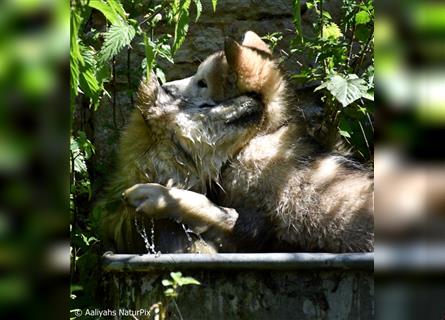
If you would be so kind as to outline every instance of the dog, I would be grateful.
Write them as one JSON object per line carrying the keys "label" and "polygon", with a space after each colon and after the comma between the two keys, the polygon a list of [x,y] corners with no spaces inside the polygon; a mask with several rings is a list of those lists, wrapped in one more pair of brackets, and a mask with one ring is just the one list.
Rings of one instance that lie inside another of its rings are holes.
{"label": "dog", "polygon": [[[102,229],[119,252],[138,252],[145,249],[134,221],[139,219],[145,224],[154,224],[151,244],[165,252],[253,252],[286,251],[360,252],[373,250],[373,183],[372,172],[347,157],[324,151],[305,134],[300,114],[288,92],[288,85],[268,47],[257,34],[249,30],[241,43],[226,37],[223,51],[211,55],[199,66],[196,74],[188,78],[167,83],[161,87],[155,79],[142,83],[139,90],[139,102],[130,124],[122,136],[118,170],[111,189],[116,206],[107,212],[101,220]],[[123,190],[124,205],[116,199]]]}

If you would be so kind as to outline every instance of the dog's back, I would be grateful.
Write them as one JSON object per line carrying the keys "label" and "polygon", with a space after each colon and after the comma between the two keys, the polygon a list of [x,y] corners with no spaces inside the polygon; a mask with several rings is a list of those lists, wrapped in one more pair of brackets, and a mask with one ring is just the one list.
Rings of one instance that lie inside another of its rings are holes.
{"label": "dog's back", "polygon": [[[262,231],[255,236],[258,246],[265,246],[264,250],[293,250],[342,252],[363,251],[371,251],[373,247],[373,185],[372,174],[352,160],[342,156],[326,153],[319,153],[316,146],[302,136],[300,130],[288,125],[271,134],[256,137],[250,142],[224,172],[222,177],[224,191],[219,195],[222,206],[238,208],[255,208],[255,210],[238,210],[251,217],[239,218],[265,224],[262,228],[257,226],[254,232]],[[269,237],[269,241],[265,242],[265,237]]]}

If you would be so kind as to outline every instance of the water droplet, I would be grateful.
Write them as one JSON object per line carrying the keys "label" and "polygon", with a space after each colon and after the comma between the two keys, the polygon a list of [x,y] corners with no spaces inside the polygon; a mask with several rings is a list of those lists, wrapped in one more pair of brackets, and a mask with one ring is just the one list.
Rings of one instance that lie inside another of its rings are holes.
{"label": "water droplet", "polygon": [[193,240],[192,237],[191,239],[190,233],[193,233],[193,231],[185,226],[186,225],[182,224],[181,225],[186,235],[187,239],[191,244]]}
{"label": "water droplet", "polygon": [[154,241],[154,221],[155,220],[151,219],[151,237],[149,241],[149,238],[148,238],[144,222],[139,220],[137,213],[134,217],[134,221],[136,229],[136,230],[143,240],[148,254],[154,254],[156,253]]}

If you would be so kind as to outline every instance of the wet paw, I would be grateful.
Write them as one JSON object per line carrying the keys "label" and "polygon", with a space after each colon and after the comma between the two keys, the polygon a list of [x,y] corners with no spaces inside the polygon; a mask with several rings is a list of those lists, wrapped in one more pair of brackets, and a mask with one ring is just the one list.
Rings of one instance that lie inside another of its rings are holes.
{"label": "wet paw", "polygon": [[136,212],[142,212],[154,218],[160,218],[167,217],[168,213],[173,209],[175,200],[169,195],[169,189],[159,184],[153,183],[148,183],[146,184],[137,184],[125,191],[122,195],[124,200],[128,205],[136,208]]}

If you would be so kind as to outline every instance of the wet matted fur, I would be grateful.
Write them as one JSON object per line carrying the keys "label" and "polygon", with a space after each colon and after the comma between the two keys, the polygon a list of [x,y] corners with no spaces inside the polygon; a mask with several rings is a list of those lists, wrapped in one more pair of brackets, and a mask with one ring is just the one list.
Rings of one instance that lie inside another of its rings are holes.
{"label": "wet matted fur", "polygon": [[[305,136],[298,112],[287,92],[287,84],[265,43],[254,32],[247,32],[242,44],[226,38],[224,51],[212,55],[203,62],[194,76],[160,86],[155,79],[140,85],[138,107],[121,139],[117,172],[111,184],[110,199],[105,203],[101,222],[104,238],[119,252],[146,252],[144,243],[135,226],[135,218],[149,226],[153,220],[155,226],[153,239],[156,249],[163,252],[268,251],[321,251],[338,252],[369,251],[373,250],[373,182],[371,172],[346,157],[322,151]],[[183,222],[190,231],[187,238],[182,226]],[[120,196],[123,190],[127,206],[122,203]]]}

